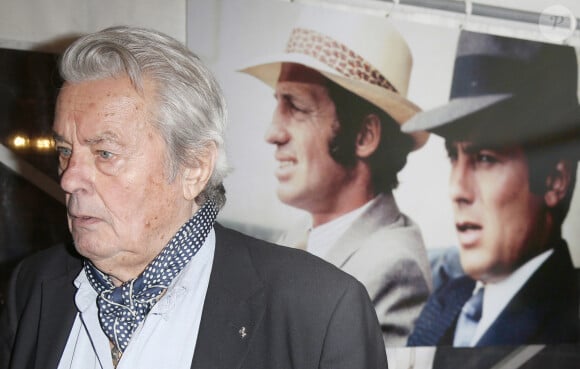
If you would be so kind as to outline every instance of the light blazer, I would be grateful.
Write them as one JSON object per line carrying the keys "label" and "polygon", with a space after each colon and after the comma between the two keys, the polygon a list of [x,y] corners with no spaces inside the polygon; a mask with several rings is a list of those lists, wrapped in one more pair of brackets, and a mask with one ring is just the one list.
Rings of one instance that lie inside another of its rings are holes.
{"label": "light blazer", "polygon": [[[386,358],[375,313],[362,285],[352,278],[329,264],[304,252],[266,243],[216,225],[216,252],[191,369],[327,368],[331,369],[387,368]],[[0,319],[0,369],[56,368],[64,348],[76,313],[73,281],[81,269],[80,259],[60,247],[46,250],[28,259],[17,268],[10,284],[6,308]]]}
{"label": "light blazer", "polygon": [[[554,249],[552,255],[541,265],[516,294],[476,344],[476,346],[503,345],[555,344],[579,342],[579,294],[577,278],[566,243],[562,241]],[[476,283],[468,277],[464,276],[451,280],[440,288],[429,300],[417,321],[415,329],[409,340],[409,346],[452,345],[458,315],[461,307],[451,302],[459,295],[470,296]]]}
{"label": "light blazer", "polygon": [[384,193],[354,222],[331,248],[325,259],[358,279],[366,288],[375,308],[383,334],[385,344],[390,347],[405,346],[413,325],[430,293],[432,283],[429,262],[420,231],[417,225],[400,212],[392,195]]}

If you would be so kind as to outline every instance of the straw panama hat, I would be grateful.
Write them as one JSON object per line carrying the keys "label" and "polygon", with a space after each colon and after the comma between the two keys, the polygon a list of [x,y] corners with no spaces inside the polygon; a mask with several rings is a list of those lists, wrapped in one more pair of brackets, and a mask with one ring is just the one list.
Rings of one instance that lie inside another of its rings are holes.
{"label": "straw panama hat", "polygon": [[[381,17],[308,6],[302,12],[290,33],[285,50],[278,54],[260,58],[239,70],[261,80],[274,89],[280,73],[282,63],[297,63],[317,71],[342,87],[372,103],[387,113],[401,125],[422,109],[406,99],[412,65],[412,58],[410,50],[405,40],[386,19]],[[414,150],[419,148],[427,141],[428,133],[424,131],[409,133],[415,141]]]}

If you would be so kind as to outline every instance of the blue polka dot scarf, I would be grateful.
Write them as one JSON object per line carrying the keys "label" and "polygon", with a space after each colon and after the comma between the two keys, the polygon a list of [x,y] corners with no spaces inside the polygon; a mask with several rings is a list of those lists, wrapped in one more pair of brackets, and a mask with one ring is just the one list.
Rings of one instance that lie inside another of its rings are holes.
{"label": "blue polka dot scarf", "polygon": [[196,213],[176,234],[164,248],[136,279],[125,282],[120,287],[115,287],[108,276],[101,272],[89,261],[85,259],[84,268],[85,272],[92,286],[99,294],[97,300],[99,321],[103,330],[112,342],[121,353],[125,350],[133,333],[165,291],[172,281],[199,250],[205,241],[214,223],[218,210],[214,202],[208,201]]}

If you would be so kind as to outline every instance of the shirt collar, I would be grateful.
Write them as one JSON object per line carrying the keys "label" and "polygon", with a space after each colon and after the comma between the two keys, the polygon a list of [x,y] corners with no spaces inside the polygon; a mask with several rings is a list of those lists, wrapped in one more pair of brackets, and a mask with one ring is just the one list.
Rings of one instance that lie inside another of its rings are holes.
{"label": "shirt collar", "polygon": [[386,195],[380,194],[362,206],[338,217],[331,221],[310,229],[307,245],[307,250],[316,256],[323,257],[328,251],[346,231],[362,214],[374,204],[379,201],[381,197]]}

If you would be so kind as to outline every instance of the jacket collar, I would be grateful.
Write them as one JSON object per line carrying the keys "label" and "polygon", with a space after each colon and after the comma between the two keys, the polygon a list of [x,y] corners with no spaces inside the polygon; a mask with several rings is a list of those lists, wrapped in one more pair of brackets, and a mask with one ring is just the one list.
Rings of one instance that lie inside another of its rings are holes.
{"label": "jacket collar", "polygon": [[40,315],[36,359],[36,368],[54,368],[58,367],[59,360],[64,349],[77,312],[74,302],[74,298],[76,291],[73,282],[82,268],[82,264],[80,258],[69,254],[66,263],[66,267],[62,274],[53,279],[44,281],[41,286],[41,294],[43,301]]}
{"label": "jacket collar", "polygon": [[[253,265],[250,253],[243,238],[216,223],[215,227],[216,237],[215,256],[203,310],[195,352],[193,358],[192,369],[213,368],[221,367],[236,368],[240,366],[252,340],[253,333],[259,325],[263,316],[265,305],[264,285]],[[41,287],[42,293],[42,304],[36,358],[36,368],[57,368],[77,313],[74,301],[76,290],[73,283],[82,267],[80,259],[69,255],[66,270],[54,279],[44,281]]]}

